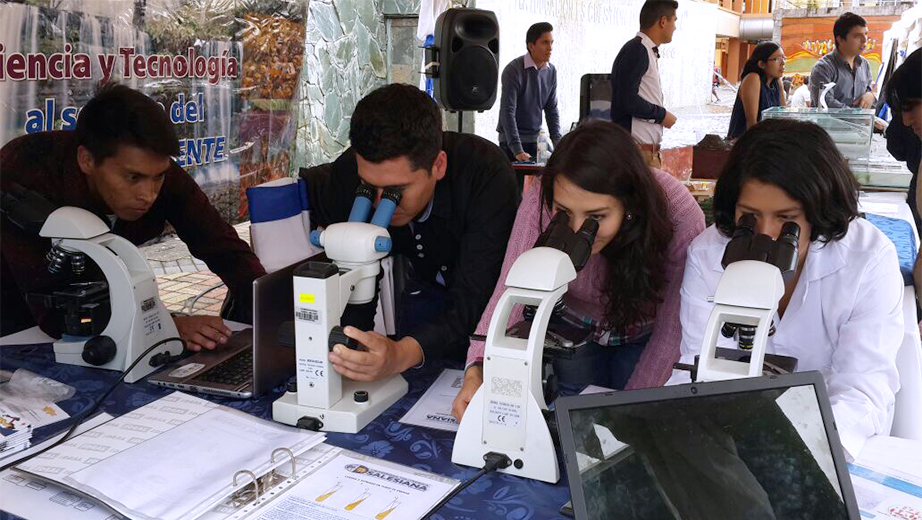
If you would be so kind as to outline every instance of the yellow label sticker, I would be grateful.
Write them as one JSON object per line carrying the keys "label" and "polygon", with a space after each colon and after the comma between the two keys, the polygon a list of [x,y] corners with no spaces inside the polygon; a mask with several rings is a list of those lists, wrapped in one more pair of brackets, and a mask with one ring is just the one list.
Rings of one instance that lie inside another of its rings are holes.
{"label": "yellow label sticker", "polygon": [[303,303],[315,303],[315,295],[313,294],[301,294],[300,297],[300,302]]}

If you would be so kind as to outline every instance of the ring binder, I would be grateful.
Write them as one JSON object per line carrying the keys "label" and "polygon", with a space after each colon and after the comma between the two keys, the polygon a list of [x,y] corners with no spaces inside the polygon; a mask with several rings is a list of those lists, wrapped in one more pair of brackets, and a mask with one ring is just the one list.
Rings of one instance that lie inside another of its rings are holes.
{"label": "ring binder", "polygon": [[293,453],[290,449],[284,447],[280,447],[272,451],[271,456],[271,462],[274,463],[276,462],[275,457],[277,452],[282,452],[287,453],[291,460],[291,472],[289,476],[293,477],[297,473],[296,465],[296,461],[295,457]]}
{"label": "ring binder", "polygon": [[[17,470],[65,487],[100,501],[125,517],[165,520],[195,519],[215,508],[220,508],[223,515],[237,517],[237,513],[268,501],[297,480],[298,475],[290,475],[285,453],[292,459],[292,468],[304,473],[313,460],[305,454],[322,443],[323,435],[275,424],[177,391],[95,428],[93,444],[78,436],[48,451],[52,457],[31,460],[16,465]],[[174,500],[146,501],[132,492],[143,483],[145,493],[179,498]],[[229,454],[227,459],[212,456],[215,439],[221,439],[219,446]],[[136,456],[138,460],[161,460],[162,467],[148,465],[138,468],[132,461]],[[99,449],[86,450],[86,446],[105,449],[108,457],[98,458]],[[124,430],[130,430],[138,439],[124,440]],[[184,450],[169,451],[164,448],[180,444]],[[159,426],[167,422],[172,426],[164,431]]]}
{"label": "ring binder", "polygon": [[244,488],[234,493],[231,497],[233,501],[234,507],[239,507],[251,501],[260,499],[260,491],[259,480],[253,472],[249,470],[239,470],[234,474],[233,481],[234,488],[237,484],[238,476],[242,474],[248,474],[252,479],[255,491],[255,499],[254,495],[248,492],[248,488]]}

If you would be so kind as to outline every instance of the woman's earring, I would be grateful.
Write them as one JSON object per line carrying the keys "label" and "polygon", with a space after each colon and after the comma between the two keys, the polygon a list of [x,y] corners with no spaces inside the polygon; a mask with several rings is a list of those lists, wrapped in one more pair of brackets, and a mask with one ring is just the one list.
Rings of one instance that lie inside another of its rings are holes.
{"label": "woman's earring", "polygon": [[627,213],[625,218],[629,221],[633,220],[634,217],[633,214],[629,213]]}

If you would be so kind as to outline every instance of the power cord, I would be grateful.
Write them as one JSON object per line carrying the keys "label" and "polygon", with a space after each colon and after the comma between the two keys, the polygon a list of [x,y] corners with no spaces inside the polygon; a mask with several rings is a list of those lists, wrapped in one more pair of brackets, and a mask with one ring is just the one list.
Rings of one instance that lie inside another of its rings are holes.
{"label": "power cord", "polygon": [[[157,342],[146,350],[133,362],[128,367],[100,398],[96,400],[92,407],[82,414],[63,437],[49,446],[27,457],[0,467],[0,471],[4,470],[13,465],[25,462],[69,440],[77,428],[88,418],[94,415],[94,414],[105,400],[110,395],[135,367],[141,361],[152,351],[163,344],[172,341],[178,341],[182,343],[184,351],[186,347],[186,342],[182,338],[176,337],[170,337]],[[167,362],[171,361],[174,357],[165,352],[151,357],[150,362],[151,366],[161,366]]]}
{"label": "power cord", "polygon": [[510,458],[504,454],[496,452],[489,452],[484,455],[485,466],[472,477],[456,488],[431,509],[427,514],[425,518],[430,519],[434,513],[438,511],[453,498],[480,478],[487,474],[499,469],[504,469],[510,466],[512,462]]}

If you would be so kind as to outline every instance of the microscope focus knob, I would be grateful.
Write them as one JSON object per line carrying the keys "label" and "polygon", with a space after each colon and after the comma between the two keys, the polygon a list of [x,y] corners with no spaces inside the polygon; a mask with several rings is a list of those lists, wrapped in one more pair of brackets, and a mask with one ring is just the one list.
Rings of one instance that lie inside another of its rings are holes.
{"label": "microscope focus knob", "polygon": [[335,345],[341,344],[352,350],[360,350],[362,346],[358,341],[346,335],[342,326],[334,326],[330,332],[328,343],[329,350],[332,351]]}
{"label": "microscope focus knob", "polygon": [[117,352],[117,347],[115,342],[110,337],[103,335],[99,335],[90,339],[85,343],[82,354],[83,361],[93,366],[101,366],[113,360]]}

